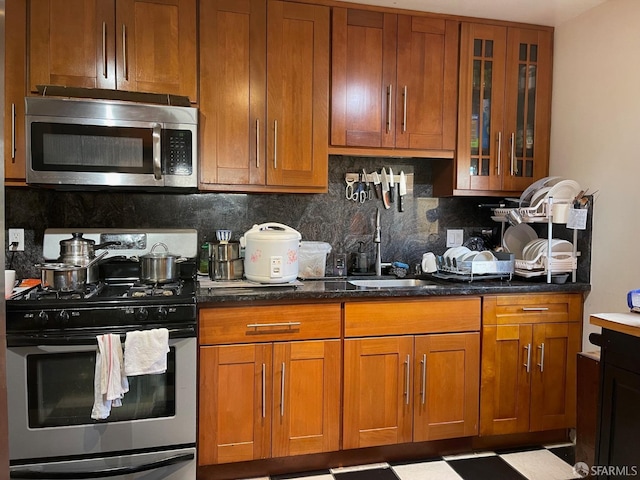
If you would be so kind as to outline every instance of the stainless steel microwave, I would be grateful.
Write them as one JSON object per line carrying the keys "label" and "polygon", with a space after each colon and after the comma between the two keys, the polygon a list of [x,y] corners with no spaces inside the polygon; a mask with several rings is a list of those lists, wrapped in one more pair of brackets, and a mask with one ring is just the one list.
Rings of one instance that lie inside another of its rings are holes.
{"label": "stainless steel microwave", "polygon": [[113,100],[99,100],[80,98],[26,97],[26,152],[27,158],[26,183],[65,189],[98,189],[121,188],[146,191],[158,188],[179,188],[196,189],[198,180],[197,153],[198,116],[197,109],[192,107],[160,105]]}

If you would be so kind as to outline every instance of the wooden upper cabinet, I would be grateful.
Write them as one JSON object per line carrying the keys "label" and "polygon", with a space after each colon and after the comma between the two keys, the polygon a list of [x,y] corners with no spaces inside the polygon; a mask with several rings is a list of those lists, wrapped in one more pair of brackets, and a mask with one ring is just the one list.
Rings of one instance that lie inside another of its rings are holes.
{"label": "wooden upper cabinet", "polygon": [[396,109],[396,147],[429,150],[454,150],[456,138],[457,74],[458,23],[453,21],[426,17],[399,15],[398,20],[398,43]]}
{"label": "wooden upper cabinet", "polygon": [[266,2],[262,0],[252,0],[241,2],[234,0],[215,0],[200,3],[200,147],[200,181],[204,186],[211,185],[264,185],[266,173],[265,149],[266,121]]}
{"label": "wooden upper cabinet", "polygon": [[173,93],[189,97],[192,102],[197,103],[197,35],[196,0],[116,0],[116,20],[115,25],[117,89],[157,93]]}
{"label": "wooden upper cabinet", "polygon": [[423,16],[411,16],[344,8],[333,8],[331,144],[335,146],[432,150],[453,150],[455,146],[457,75],[458,22]]}
{"label": "wooden upper cabinet", "polygon": [[57,85],[73,87],[115,89],[157,93],[165,93],[188,96],[192,102],[197,102],[196,9],[196,0],[30,0],[29,8],[29,92],[37,92],[37,85]]}
{"label": "wooden upper cabinet", "polygon": [[330,13],[327,7],[298,4],[271,0],[268,4],[267,69],[267,185],[301,187],[317,187],[326,189],[328,185],[328,116],[327,109],[329,98],[329,43]]}
{"label": "wooden upper cabinet", "polygon": [[[456,166],[453,183],[453,193],[468,195],[474,194],[499,195],[515,194],[522,191],[534,181],[547,175],[549,154],[552,56],[553,31],[546,29],[534,29],[498,26],[483,24],[463,23],[461,28],[460,49],[460,81],[458,115],[458,140]],[[437,186],[433,190],[443,193],[448,193]]]}
{"label": "wooden upper cabinet", "polygon": [[4,143],[4,149],[5,185],[24,185],[26,172],[25,137],[25,104],[24,99],[26,92],[26,26],[27,14],[26,3],[21,0],[10,0],[6,2],[5,19],[5,78]]}
{"label": "wooden upper cabinet", "polygon": [[201,103],[201,189],[243,191],[323,192],[327,189],[328,175],[329,28],[329,7],[275,1],[255,0],[244,1],[218,0],[201,3],[200,12]]}

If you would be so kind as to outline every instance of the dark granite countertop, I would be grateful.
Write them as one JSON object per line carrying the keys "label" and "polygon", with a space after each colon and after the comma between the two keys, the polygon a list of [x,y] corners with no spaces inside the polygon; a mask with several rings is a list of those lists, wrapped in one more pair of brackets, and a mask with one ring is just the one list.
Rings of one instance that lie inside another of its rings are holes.
{"label": "dark granite countertop", "polygon": [[391,298],[471,295],[482,295],[520,293],[588,292],[591,288],[589,283],[573,283],[569,281],[563,284],[547,283],[541,279],[533,281],[516,279],[510,280],[478,280],[471,282],[465,282],[437,279],[430,277],[422,277],[431,281],[432,285],[419,288],[364,288],[351,285],[343,278],[297,281],[295,285],[261,286],[245,288],[208,288],[201,285],[197,293],[198,306],[211,307],[220,304],[255,302],[304,301],[339,300],[386,297]]}

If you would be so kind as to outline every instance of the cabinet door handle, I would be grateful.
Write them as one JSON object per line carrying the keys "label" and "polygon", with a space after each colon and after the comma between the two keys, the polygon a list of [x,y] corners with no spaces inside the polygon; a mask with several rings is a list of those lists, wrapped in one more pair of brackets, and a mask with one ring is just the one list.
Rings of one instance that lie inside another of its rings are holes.
{"label": "cabinet door handle", "polygon": [[162,126],[159,124],[154,124],[152,131],[152,148],[153,162],[154,178],[157,180],[162,180],[161,148],[161,132]]}
{"label": "cabinet door handle", "polygon": [[426,400],[426,354],[423,354],[423,357],[421,361],[422,374],[421,395],[421,404],[424,405]]}
{"label": "cabinet door handle", "polygon": [[544,362],[545,348],[545,344],[543,343],[537,347],[541,350],[540,363],[536,364],[540,367],[540,372],[542,373],[544,370]]}
{"label": "cabinet door handle", "polygon": [[284,415],[285,401],[285,364],[286,363],[282,362],[282,366],[281,387],[281,404],[280,409],[281,417],[285,416]]}
{"label": "cabinet door handle", "polygon": [[409,402],[410,380],[410,356],[408,353],[405,362],[406,371],[405,382],[405,404],[409,406]]}
{"label": "cabinet door handle", "polygon": [[515,176],[517,172],[515,165],[516,160],[515,153],[515,133],[511,132],[510,143],[511,154],[510,163],[510,174],[511,176]]}
{"label": "cabinet door handle", "polygon": [[498,140],[497,159],[497,175],[501,177],[502,165],[502,133],[501,131],[496,135],[498,135],[497,142]]}
{"label": "cabinet door handle", "polygon": [[540,312],[547,311],[550,309],[547,307],[522,307],[522,311],[525,312]]}
{"label": "cabinet door handle", "polygon": [[392,113],[392,86],[391,83],[388,87],[387,92],[387,110],[388,108],[387,117],[387,133],[390,133],[391,129]]}
{"label": "cabinet door handle", "polygon": [[107,60],[106,39],[106,28],[107,30],[106,22],[102,21],[102,44],[103,66],[103,76],[106,80],[107,76]]}
{"label": "cabinet door handle", "polygon": [[265,418],[266,416],[266,367],[264,363],[262,365],[262,417]]}
{"label": "cabinet door handle", "polygon": [[259,123],[259,119],[256,119],[256,168],[259,168],[260,164],[260,136]]}
{"label": "cabinet door handle", "polygon": [[123,65],[123,71],[125,80],[128,80],[127,56],[127,43],[126,26],[124,23],[122,26],[122,43]]}
{"label": "cabinet door handle", "polygon": [[252,328],[273,327],[292,327],[301,325],[301,322],[275,322],[273,323],[259,323],[247,324],[247,328]]}
{"label": "cabinet door handle", "polygon": [[527,360],[525,364],[522,365],[526,367],[526,372],[529,373],[530,371],[531,350],[531,344],[528,344],[528,345],[524,347],[527,351]]}
{"label": "cabinet door handle", "polygon": [[402,132],[406,134],[407,128],[407,98],[408,90],[406,84],[403,89],[403,117]]}
{"label": "cabinet door handle", "polygon": [[274,162],[273,160],[274,165],[274,169],[277,169],[277,151],[278,131],[278,125],[277,120],[274,120]]}
{"label": "cabinet door handle", "polygon": [[11,110],[11,129],[12,133],[11,144],[11,153],[12,163],[15,163],[16,155],[16,107],[15,103],[12,103]]}

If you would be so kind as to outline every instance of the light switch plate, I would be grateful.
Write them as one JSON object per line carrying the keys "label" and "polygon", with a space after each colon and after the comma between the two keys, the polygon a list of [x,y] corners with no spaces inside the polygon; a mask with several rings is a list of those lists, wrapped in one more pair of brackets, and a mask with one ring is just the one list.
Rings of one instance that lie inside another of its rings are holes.
{"label": "light switch plate", "polygon": [[461,246],[463,242],[463,229],[447,229],[446,247],[452,247]]}

